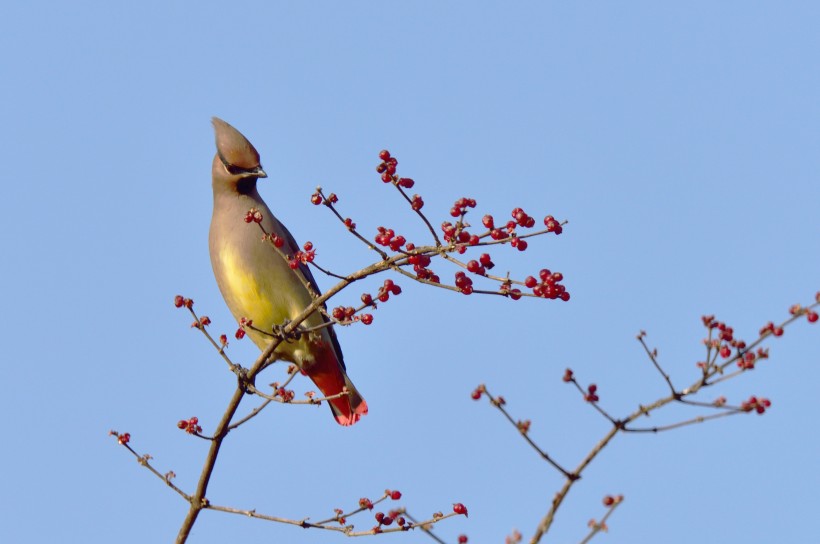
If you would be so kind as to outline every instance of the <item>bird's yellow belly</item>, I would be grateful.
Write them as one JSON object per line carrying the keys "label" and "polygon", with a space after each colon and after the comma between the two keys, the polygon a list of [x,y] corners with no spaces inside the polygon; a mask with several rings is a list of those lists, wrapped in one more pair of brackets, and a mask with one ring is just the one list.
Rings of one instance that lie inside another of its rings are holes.
{"label": "bird's yellow belly", "polygon": [[[263,276],[252,273],[229,248],[224,248],[220,253],[220,259],[224,270],[223,283],[220,287],[231,312],[238,321],[242,318],[253,320],[253,326],[263,331],[270,331],[276,325],[281,325],[297,316],[310,302],[309,296],[305,290],[306,301],[297,295],[305,288],[300,285],[290,285],[300,280],[294,275],[281,278],[282,270],[270,270]],[[281,359],[303,364],[306,354],[310,351],[305,334],[300,340],[281,343],[277,353]],[[248,329],[247,334],[261,350],[266,349],[273,337]],[[294,274],[289,269],[285,274]]]}

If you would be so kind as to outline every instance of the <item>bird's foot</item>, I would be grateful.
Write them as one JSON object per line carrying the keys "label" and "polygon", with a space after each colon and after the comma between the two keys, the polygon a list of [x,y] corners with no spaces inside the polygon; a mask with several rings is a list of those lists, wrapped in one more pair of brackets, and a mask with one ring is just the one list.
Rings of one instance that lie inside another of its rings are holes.
{"label": "bird's foot", "polygon": [[293,331],[289,332],[285,331],[285,330],[291,321],[287,319],[281,324],[277,325],[273,325],[272,329],[272,333],[274,337],[280,338],[286,342],[297,341],[301,338],[302,333],[301,331],[301,327],[297,327],[297,329]]}

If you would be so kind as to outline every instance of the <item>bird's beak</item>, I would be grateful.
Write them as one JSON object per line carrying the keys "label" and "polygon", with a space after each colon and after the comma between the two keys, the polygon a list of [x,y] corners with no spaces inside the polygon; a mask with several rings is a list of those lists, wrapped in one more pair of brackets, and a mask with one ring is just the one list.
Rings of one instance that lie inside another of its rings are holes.
{"label": "bird's beak", "polygon": [[261,168],[257,168],[255,171],[255,175],[260,178],[264,178],[268,177],[265,171]]}

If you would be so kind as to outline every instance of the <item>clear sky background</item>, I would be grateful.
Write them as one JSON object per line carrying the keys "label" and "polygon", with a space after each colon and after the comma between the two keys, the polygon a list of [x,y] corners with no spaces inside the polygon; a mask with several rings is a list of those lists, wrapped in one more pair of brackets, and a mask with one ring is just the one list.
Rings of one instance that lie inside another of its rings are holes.
{"label": "clear sky background", "polygon": [[[2,115],[2,332],[0,533],[4,542],[170,542],[187,506],[105,435],[111,428],[131,433],[133,447],[153,455],[158,469],[176,471],[178,485],[192,491],[208,445],[175,429],[177,420],[195,415],[211,431],[236,382],[172,300],[177,293],[192,297],[217,334],[236,330],[213,279],[206,246],[211,207],[212,114],[235,124],[256,145],[270,178],[260,183],[262,196],[298,239],[316,243],[320,263],[338,272],[357,270],[374,258],[308,198],[318,183],[341,196],[340,209],[368,233],[390,225],[420,243],[423,230],[373,171],[384,146],[400,158],[399,173],[413,178],[435,225],[458,197],[472,196],[483,212],[502,217],[518,204],[537,217],[549,213],[570,222],[562,236],[533,240],[528,251],[493,250],[498,268],[522,277],[545,266],[565,273],[570,303],[463,296],[399,281],[405,292],[377,310],[373,326],[339,330],[350,375],[369,402],[370,414],[352,429],[336,426],[326,408],[276,406],[228,439],[209,491],[214,502],[287,517],[320,519],[391,487],[404,492],[403,504],[419,517],[465,502],[471,517],[448,520],[436,530],[448,543],[464,532],[475,542],[499,542],[516,527],[529,537],[562,481],[491,407],[468,398],[479,382],[506,397],[514,417],[533,419],[531,435],[560,462],[572,468],[609,427],[559,378],[570,365],[583,383],[597,382],[603,407],[620,416],[666,392],[634,337],[643,328],[678,385],[693,382],[703,353],[700,315],[713,312],[750,340],[767,321],[784,319],[791,304],[811,301],[820,286],[820,129],[820,8],[816,2],[519,2],[515,3],[207,2],[7,3],[0,25],[0,111]],[[773,359],[752,373],[702,397],[739,402],[754,393],[773,399],[766,416],[735,417],[656,436],[622,436],[593,464],[561,510],[549,542],[578,542],[607,492],[627,496],[600,542],[807,542],[815,535],[820,475],[816,397],[820,374],[820,326],[800,321],[771,346]],[[190,543],[339,542],[344,537],[205,511]],[[248,340],[229,346],[236,359],[249,365],[257,351]],[[698,412],[676,411],[648,423],[672,422]],[[422,534],[391,536],[390,541],[426,542]],[[349,304],[380,278],[340,298]],[[370,516],[353,522],[362,529],[372,525]],[[296,393],[314,388],[303,379]],[[456,270],[436,266],[444,278]]]}

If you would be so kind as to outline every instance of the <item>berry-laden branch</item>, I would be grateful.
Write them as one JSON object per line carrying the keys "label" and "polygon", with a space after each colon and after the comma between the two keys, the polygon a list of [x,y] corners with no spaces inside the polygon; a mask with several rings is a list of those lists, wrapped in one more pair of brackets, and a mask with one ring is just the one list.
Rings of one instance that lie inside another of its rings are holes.
{"label": "berry-laden branch", "polygon": [[[345,534],[350,537],[409,531],[417,529],[431,535],[430,528],[445,519],[460,515],[467,516],[467,510],[462,503],[454,503],[451,513],[434,512],[429,519],[420,522],[408,515],[403,507],[391,509],[386,513],[378,511],[374,514],[376,525],[366,530],[356,531],[354,525],[346,523],[348,519],[367,511],[372,511],[376,505],[390,499],[396,502],[402,498],[402,493],[397,490],[386,489],[381,497],[373,501],[367,498],[358,499],[358,507],[347,512],[341,509],[335,509],[335,515],[322,521],[312,522],[307,518],[299,520],[259,513],[255,510],[245,510],[213,504],[207,500],[203,501],[201,508],[228,513],[237,514],[258,519],[307,528],[321,529]],[[108,434],[117,439],[117,443],[125,448],[135,457],[139,464],[146,468],[187,501],[193,499],[172,482],[176,475],[173,471],[162,474],[150,464],[151,454],[139,454],[130,446],[131,437],[130,433],[119,433],[111,429]],[[180,423],[180,429],[191,423],[194,430],[187,430],[193,434],[202,430],[197,425],[196,417]]]}
{"label": "berry-laden branch", "polygon": [[[562,282],[563,275],[543,268],[538,274],[540,281],[531,275],[522,280],[514,280],[507,275],[499,276],[488,273],[495,265],[489,253],[482,253],[479,258],[465,262],[453,256],[466,253],[469,248],[508,244],[519,251],[528,249],[528,238],[552,233],[560,236],[566,222],[561,223],[549,215],[544,218],[545,229],[529,232],[525,231],[534,227],[535,219],[519,207],[512,210],[511,220],[497,226],[492,215],[484,215],[480,223],[486,230],[476,233],[469,231],[472,227],[465,218],[478,205],[475,199],[465,197],[457,199],[448,213],[455,223],[447,219],[441,223],[441,237],[423,211],[424,201],[420,195],[408,196],[405,190],[413,187],[416,181],[397,175],[398,160],[385,149],[379,155],[382,162],[376,168],[383,182],[391,184],[409,205],[411,209],[424,223],[432,238],[430,245],[417,246],[391,228],[379,226],[376,235],[372,241],[360,233],[355,222],[338,211],[339,198],[334,192],[328,195],[318,186],[310,201],[316,205],[324,204],[335,215],[348,231],[369,249],[375,251],[388,268],[418,282],[470,295],[474,293],[501,295],[517,300],[524,296],[566,300],[571,297]],[[430,266],[437,257],[452,263],[465,270],[456,272],[452,284],[443,283],[440,277]],[[290,262],[299,259],[334,277],[343,277],[315,264],[313,254],[300,253],[294,256],[282,254]],[[499,284],[497,289],[477,289],[472,286],[475,275]],[[526,292],[514,285],[531,290]],[[348,324],[339,320],[339,324]]]}
{"label": "berry-laden branch", "polygon": [[[549,531],[558,510],[575,482],[581,478],[582,473],[618,433],[656,433],[730,416],[753,412],[762,415],[773,405],[769,399],[753,395],[738,405],[729,405],[722,395],[710,403],[690,399],[703,389],[752,371],[762,361],[768,358],[768,350],[758,346],[768,338],[782,336],[786,328],[804,316],[810,324],[819,321],[816,309],[820,304],[820,292],[818,292],[813,303],[807,306],[793,305],[788,312],[792,315],[777,326],[771,321],[760,330],[757,338],[749,344],[735,337],[732,328],[710,316],[703,316],[702,321],[707,331],[707,337],[704,341],[707,350],[705,362],[696,363],[700,375],[697,381],[682,390],[677,389],[660,364],[657,350],[649,348],[645,341],[646,333],[642,330],[637,337],[653,366],[663,378],[671,393],[646,405],[641,404],[637,410],[623,418],[616,419],[599,405],[599,387],[592,383],[585,388],[579,384],[572,369],[566,369],[561,381],[572,384],[584,401],[588,403],[612,425],[573,471],[568,471],[551,458],[530,436],[531,420],[515,420],[506,409],[504,397],[491,395],[483,384],[479,386],[470,394],[475,401],[486,395],[491,405],[498,409],[545,461],[562,474],[565,479],[563,486],[553,498],[550,508],[539,524],[529,542],[535,544]],[[702,415],[665,425],[649,427],[632,426],[634,422],[672,403],[712,410],[712,414]],[[622,498],[607,497],[604,504],[611,508],[600,522],[590,522],[591,532],[583,542],[587,542],[593,535],[606,528],[606,521]],[[734,372],[726,373],[731,366],[738,367]]]}

